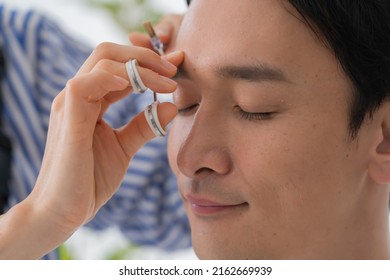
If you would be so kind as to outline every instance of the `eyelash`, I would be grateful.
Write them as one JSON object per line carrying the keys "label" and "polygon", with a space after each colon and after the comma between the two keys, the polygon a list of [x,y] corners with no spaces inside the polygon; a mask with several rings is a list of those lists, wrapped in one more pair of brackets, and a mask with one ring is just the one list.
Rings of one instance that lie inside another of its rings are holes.
{"label": "eyelash", "polygon": [[[254,121],[268,120],[272,117],[273,113],[274,112],[262,112],[252,113],[244,111],[239,107],[237,105],[236,109],[237,109],[239,113],[241,118],[245,120]],[[180,109],[178,111],[179,114],[184,115],[190,112],[198,106],[198,104],[195,104],[188,107]]]}
{"label": "eyelash", "polygon": [[268,120],[272,117],[273,113],[274,112],[265,112],[251,113],[243,111],[241,108],[237,107],[238,110],[241,118],[245,120],[254,121],[261,121]]}
{"label": "eyelash", "polygon": [[178,109],[178,113],[182,115],[184,115],[194,109],[199,105],[197,104],[193,104],[195,105],[191,105],[191,106],[180,109]]}

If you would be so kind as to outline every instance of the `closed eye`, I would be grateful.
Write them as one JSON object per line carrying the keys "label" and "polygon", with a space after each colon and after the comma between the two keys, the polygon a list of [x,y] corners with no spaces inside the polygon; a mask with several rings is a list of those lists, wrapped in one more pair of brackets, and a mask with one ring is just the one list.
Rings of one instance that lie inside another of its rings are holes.
{"label": "closed eye", "polygon": [[259,121],[268,120],[272,118],[275,112],[247,112],[238,107],[236,107],[238,111],[241,118],[245,120],[254,121]]}
{"label": "closed eye", "polygon": [[193,105],[183,108],[179,108],[178,110],[178,114],[183,115],[187,115],[189,114],[199,106],[199,104],[193,104]]}

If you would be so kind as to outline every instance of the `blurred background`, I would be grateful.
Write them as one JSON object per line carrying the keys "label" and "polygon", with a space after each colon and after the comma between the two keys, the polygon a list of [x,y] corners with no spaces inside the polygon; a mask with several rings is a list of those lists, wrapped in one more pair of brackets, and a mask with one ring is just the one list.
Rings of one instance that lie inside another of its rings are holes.
{"label": "blurred background", "polygon": [[[33,9],[45,14],[56,22],[70,35],[80,41],[93,47],[101,42],[106,41],[127,44],[127,34],[132,31],[141,30],[144,21],[149,20],[156,24],[163,14],[184,13],[187,7],[185,0],[1,0],[0,2],[19,9]],[[142,247],[129,243],[115,227],[104,231],[96,232],[89,229],[80,228],[60,249],[62,259],[89,259],[93,260],[104,259],[196,259],[192,249],[173,252],[165,252],[154,248]]]}
{"label": "blurred background", "polygon": [[110,41],[120,43],[127,43],[127,33],[136,30],[140,30],[144,21],[151,20],[155,24],[162,15],[170,13],[182,13],[187,9],[186,0],[48,0],[0,0],[0,2],[5,3],[20,8],[27,9],[32,8],[40,11],[46,14],[60,24],[66,31],[80,40],[94,46],[103,41]]}

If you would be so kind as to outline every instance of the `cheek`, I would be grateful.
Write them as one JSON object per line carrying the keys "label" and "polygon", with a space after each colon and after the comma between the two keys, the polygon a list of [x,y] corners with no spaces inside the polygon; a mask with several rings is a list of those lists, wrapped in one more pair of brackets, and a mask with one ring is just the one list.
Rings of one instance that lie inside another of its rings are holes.
{"label": "cheek", "polygon": [[179,115],[174,121],[170,129],[168,141],[168,158],[171,168],[176,176],[180,175],[179,174],[179,170],[177,164],[177,158],[180,148],[185,141],[186,138],[188,133],[188,127],[190,127],[190,122],[183,120]]}
{"label": "cheek", "polygon": [[175,125],[176,122],[174,122],[170,129],[168,141],[168,159],[172,170],[176,176],[178,175],[178,171],[176,159],[177,157],[178,149]]}
{"label": "cheek", "polygon": [[287,123],[276,128],[270,129],[263,128],[256,133],[255,129],[246,129],[247,132],[236,129],[238,133],[233,142],[242,143],[235,148],[234,159],[238,171],[248,187],[248,197],[262,202],[256,204],[265,211],[269,209],[274,209],[274,213],[293,212],[297,209],[303,207],[319,209],[323,201],[337,200],[337,195],[345,183],[348,166],[345,161],[345,155],[346,151],[344,134],[342,129],[329,128],[329,134],[323,126],[320,130],[315,128],[316,121],[303,123],[301,120],[299,128],[292,123]]}

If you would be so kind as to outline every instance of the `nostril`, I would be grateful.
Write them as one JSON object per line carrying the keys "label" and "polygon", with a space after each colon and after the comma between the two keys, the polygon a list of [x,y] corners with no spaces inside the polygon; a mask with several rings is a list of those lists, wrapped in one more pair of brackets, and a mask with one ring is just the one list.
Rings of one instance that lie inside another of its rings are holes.
{"label": "nostril", "polygon": [[212,169],[207,167],[203,167],[199,169],[195,172],[195,175],[203,175],[201,174],[207,175],[213,173],[214,173],[216,172]]}

